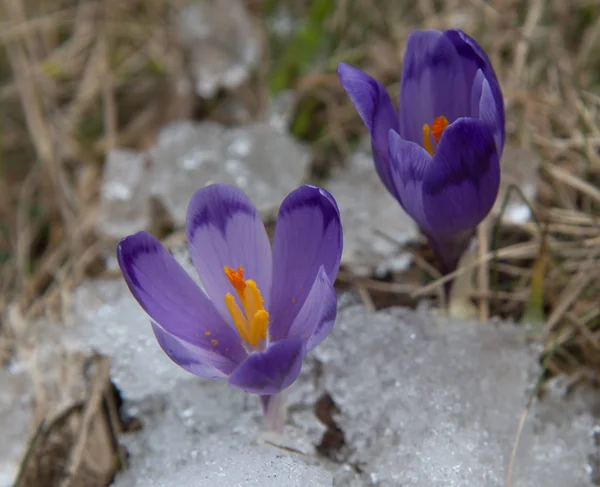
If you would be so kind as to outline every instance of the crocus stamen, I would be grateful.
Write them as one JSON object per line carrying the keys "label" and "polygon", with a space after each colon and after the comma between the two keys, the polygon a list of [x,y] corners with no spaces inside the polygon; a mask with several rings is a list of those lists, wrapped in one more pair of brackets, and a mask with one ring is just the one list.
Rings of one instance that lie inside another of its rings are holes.
{"label": "crocus stamen", "polygon": [[432,156],[433,156],[433,149],[430,137],[430,128],[428,124],[424,124],[423,127],[423,146],[428,153]]}
{"label": "crocus stamen", "polygon": [[242,307],[241,310],[232,293],[227,293],[225,297],[225,302],[228,310],[242,339],[251,346],[256,347],[261,341],[266,340],[269,317],[268,312],[264,309],[262,296],[254,280],[243,280],[243,268],[240,266],[237,271],[225,266],[224,271],[229,281],[235,290]]}
{"label": "crocus stamen", "polygon": [[435,150],[432,145],[431,138],[431,134],[437,146],[439,142],[445,128],[450,124],[445,116],[437,116],[434,120],[431,127],[427,124],[423,124],[423,146],[432,157]]}

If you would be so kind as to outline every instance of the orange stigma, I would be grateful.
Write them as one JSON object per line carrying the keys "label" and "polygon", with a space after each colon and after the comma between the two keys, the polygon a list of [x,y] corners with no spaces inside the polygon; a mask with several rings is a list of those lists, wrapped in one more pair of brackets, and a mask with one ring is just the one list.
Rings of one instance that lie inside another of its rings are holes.
{"label": "orange stigma", "polygon": [[237,271],[228,267],[224,267],[224,272],[235,291],[242,306],[241,310],[232,293],[225,294],[225,301],[227,308],[242,339],[252,347],[256,347],[261,342],[266,339],[267,333],[269,316],[268,312],[264,309],[262,296],[256,284],[253,280],[244,280],[243,275],[243,269],[240,265]]}
{"label": "orange stigma", "polygon": [[243,267],[239,265],[237,271],[233,269],[228,267],[224,267],[224,271],[229,281],[232,285],[238,294],[243,293],[246,286],[246,283],[243,278]]}
{"label": "orange stigma", "polygon": [[427,123],[423,125],[423,138],[424,142],[423,147],[427,150],[429,154],[433,156],[435,150],[432,145],[430,136],[432,135],[436,145],[439,144],[440,139],[444,130],[450,124],[445,116],[437,116],[434,120],[430,127]]}

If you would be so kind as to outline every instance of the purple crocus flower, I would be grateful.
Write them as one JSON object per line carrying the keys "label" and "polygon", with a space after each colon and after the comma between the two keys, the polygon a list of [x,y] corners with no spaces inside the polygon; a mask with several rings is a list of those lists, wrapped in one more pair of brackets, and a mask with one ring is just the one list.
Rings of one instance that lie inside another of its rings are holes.
{"label": "purple crocus flower", "polygon": [[486,54],[472,38],[460,30],[436,31],[413,31],[408,38],[402,71],[399,114],[394,106],[384,86],[358,69],[341,63],[338,69],[341,82],[370,132],[375,166],[384,185],[418,224],[439,257],[442,273],[448,273],[455,269],[476,227],[490,211],[496,199],[500,180],[499,162],[505,140],[505,119],[502,95],[495,73]]}
{"label": "purple crocus flower", "polygon": [[342,249],[342,232],[338,208],[332,196],[323,189],[305,185],[289,194],[280,207],[272,248],[256,208],[242,191],[227,185],[216,184],[195,191],[188,208],[186,230],[190,255],[202,282],[202,290],[164,247],[149,234],[142,232],[124,238],[118,245],[118,261],[128,286],[135,298],[152,319],[152,328],[161,347],[175,363],[196,376],[216,379],[227,376],[230,384],[248,392],[270,397],[291,385],[299,374],[303,357],[330,334],[336,315],[336,295],[333,286],[339,267]]}

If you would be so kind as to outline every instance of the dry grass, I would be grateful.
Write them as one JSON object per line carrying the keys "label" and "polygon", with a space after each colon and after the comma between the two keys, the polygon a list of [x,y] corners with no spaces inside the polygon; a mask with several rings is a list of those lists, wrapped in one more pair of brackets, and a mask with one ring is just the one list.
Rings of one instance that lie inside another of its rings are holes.
{"label": "dry grass", "polygon": [[[479,285],[472,291],[484,319],[490,312],[520,318],[527,307],[529,293],[543,293],[544,339],[554,347],[559,344],[572,363],[594,364],[600,311],[595,301],[599,272],[600,227],[598,223],[600,154],[600,96],[595,94],[600,83],[600,50],[595,47],[600,36],[600,2],[580,1],[567,6],[561,0],[500,0],[489,4],[477,0],[427,1],[398,6],[397,2],[380,2],[375,10],[370,0],[339,1],[324,26],[325,34],[334,39],[334,47],[294,83],[300,98],[298,112],[310,98],[312,122],[324,128],[314,140],[316,154],[326,153],[329,166],[351,150],[351,140],[365,131],[338,83],[334,69],[340,59],[361,66],[396,91],[404,42],[412,29],[460,27],[475,36],[486,49],[498,73],[506,100],[508,141],[539,153],[543,161],[537,201],[533,202],[538,222],[510,228],[502,225],[489,244],[484,241],[477,261]],[[9,259],[2,269],[0,306],[4,311],[4,335],[16,332],[33,317],[51,310],[60,314],[70,291],[84,275],[98,268],[98,258],[106,247],[93,232],[100,171],[105,151],[116,146],[147,147],[159,127],[171,117],[164,108],[173,104],[173,84],[185,69],[185,60],[170,28],[169,15],[177,4],[163,0],[139,2],[48,0],[44,2],[2,0],[2,40],[5,56],[0,59],[1,146],[2,150],[1,213],[7,221],[1,242]],[[433,291],[445,281],[439,280],[411,293],[413,299]],[[306,3],[288,2],[299,15],[306,14]],[[542,273],[541,285],[531,286],[534,268]],[[265,2],[248,2],[254,13],[261,13]],[[267,61],[261,79],[274,67]],[[391,295],[397,285],[390,283]]]}
{"label": "dry grass", "polygon": [[[64,362],[57,357],[57,368],[62,368],[62,382],[51,387],[37,387],[37,415],[41,417],[38,430],[31,440],[14,487],[54,487],[76,487],[80,486],[101,487],[111,484],[116,471],[127,466],[126,454],[119,445],[117,435],[122,428],[118,415],[118,405],[110,378],[110,361],[105,357],[86,358],[79,355],[70,355]],[[39,393],[46,394],[50,391],[54,393],[42,400]],[[47,378],[47,374],[41,371],[42,381]]]}
{"label": "dry grass", "polygon": [[103,247],[93,231],[102,162],[106,151],[117,146],[144,147],[151,143],[155,131],[172,115],[174,100],[173,84],[184,68],[183,56],[168,21],[178,3],[161,0],[119,2],[115,0],[78,2],[71,0],[48,0],[43,2],[19,0],[1,0],[1,39],[4,49],[0,61],[0,159],[2,163],[0,210],[4,231],[0,243],[7,260],[0,273],[0,308],[3,312],[3,343],[0,339],[0,359],[8,357],[10,344],[6,337],[19,333],[22,324],[50,310],[62,314],[65,299],[80,279],[97,265]]}
{"label": "dry grass", "polygon": [[[470,295],[484,320],[490,315],[541,320],[535,336],[545,344],[549,372],[569,371],[597,379],[600,365],[600,94],[600,0],[423,0],[408,2],[361,0],[338,0],[319,34],[330,41],[294,80],[298,101],[293,132],[314,144],[316,176],[326,176],[331,165],[341,162],[365,130],[334,74],[339,60],[360,66],[398,92],[399,65],[407,36],[413,28],[462,28],[475,37],[487,51],[501,80],[507,111],[507,137],[511,144],[536,152],[542,160],[537,199],[531,202],[537,221],[521,225],[498,224],[492,218],[486,223],[493,232],[479,232],[480,252],[471,262],[444,279],[436,275],[427,252],[414,248],[417,271],[391,282],[368,279],[359,281],[343,270],[339,280],[356,288],[369,307],[394,304],[414,304],[419,297],[436,297],[446,279],[467,273],[477,274],[477,283]],[[179,1],[159,0],[43,0],[0,0],[0,116],[0,259],[0,361],[9,359],[17,340],[34,318],[51,313],[63,318],[69,309],[71,292],[83,277],[104,271],[101,258],[110,247],[94,231],[99,182],[105,151],[118,146],[147,148],[160,126],[185,112],[199,100],[178,99],[174,85],[185,73],[185,58],[175,39],[170,18]],[[277,60],[267,56],[255,80],[260,94],[266,92],[270,74],[278,68]],[[260,15],[268,0],[247,0],[259,26],[267,23]],[[299,19],[307,13],[310,2],[278,1],[289,5]],[[429,275],[429,283],[422,287],[412,276]]]}

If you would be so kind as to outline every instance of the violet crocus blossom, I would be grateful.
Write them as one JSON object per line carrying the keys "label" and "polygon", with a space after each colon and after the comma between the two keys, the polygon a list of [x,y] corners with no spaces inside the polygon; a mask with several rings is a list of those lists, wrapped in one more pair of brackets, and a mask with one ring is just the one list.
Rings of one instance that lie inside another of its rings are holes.
{"label": "violet crocus blossom", "polygon": [[272,249],[264,226],[255,207],[242,191],[228,185],[216,184],[195,191],[188,208],[186,230],[190,255],[202,283],[203,290],[157,240],[143,231],[127,237],[118,244],[118,261],[131,293],[150,317],[154,333],[161,347],[174,362],[192,374],[207,378],[228,378],[229,384],[248,392],[268,396],[278,393],[293,383],[299,374],[303,356],[328,336],[336,318],[336,294],[333,286],[339,267],[342,250],[342,232],[339,213],[335,200],[328,192],[317,187],[305,185],[290,193],[280,206]]}
{"label": "violet crocus blossom", "polygon": [[418,224],[439,257],[441,271],[446,274],[455,269],[476,227],[490,211],[497,197],[500,179],[500,161],[505,137],[505,118],[502,94],[494,71],[486,54],[472,38],[460,30],[436,31],[413,31],[408,38],[402,71],[399,114],[383,85],[358,69],[342,63],[337,68],[341,82],[370,132],[375,167],[384,185]]}

